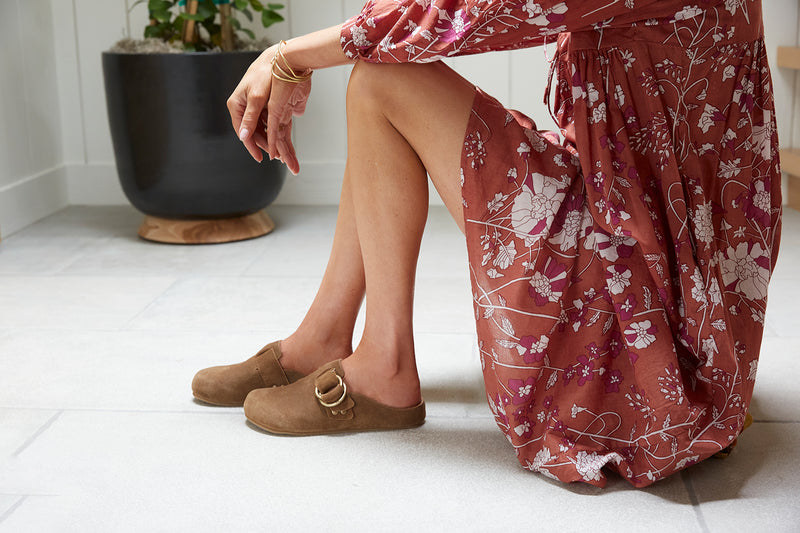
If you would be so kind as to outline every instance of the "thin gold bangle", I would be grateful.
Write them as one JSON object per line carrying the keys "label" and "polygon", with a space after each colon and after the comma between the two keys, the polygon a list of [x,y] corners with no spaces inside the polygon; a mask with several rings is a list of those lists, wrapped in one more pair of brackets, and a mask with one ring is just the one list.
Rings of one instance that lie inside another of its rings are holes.
{"label": "thin gold bangle", "polygon": [[[314,70],[308,69],[305,73],[297,74],[286,58],[283,52],[283,47],[287,44],[285,40],[279,42],[277,53],[273,58],[271,72],[272,76],[282,81],[292,83],[302,83],[310,80]],[[279,59],[284,63],[285,69],[280,64]]]}

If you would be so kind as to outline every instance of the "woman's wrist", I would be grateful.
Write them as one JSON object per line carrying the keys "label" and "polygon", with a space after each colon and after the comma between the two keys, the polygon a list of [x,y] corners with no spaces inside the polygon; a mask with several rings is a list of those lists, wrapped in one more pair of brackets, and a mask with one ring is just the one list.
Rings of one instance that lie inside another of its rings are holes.
{"label": "woman's wrist", "polygon": [[286,41],[281,41],[278,46],[272,59],[271,72],[273,78],[286,82],[293,83],[303,83],[310,80],[313,73],[312,69],[297,70],[286,57],[283,50],[286,48]]}
{"label": "woman's wrist", "polygon": [[352,63],[352,60],[346,57],[340,43],[341,25],[338,25],[288,40],[281,49],[286,62],[295,72],[303,72]]}

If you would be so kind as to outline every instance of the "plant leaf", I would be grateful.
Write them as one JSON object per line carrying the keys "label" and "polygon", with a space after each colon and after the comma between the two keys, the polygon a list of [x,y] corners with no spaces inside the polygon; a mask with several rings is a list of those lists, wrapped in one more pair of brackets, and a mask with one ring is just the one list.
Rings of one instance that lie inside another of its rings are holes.
{"label": "plant leaf", "polygon": [[210,7],[202,3],[198,8],[197,14],[203,16],[203,18],[209,18],[213,19],[216,15],[217,11],[214,7]]}
{"label": "plant leaf", "polygon": [[272,10],[276,10],[283,9],[285,6],[283,4],[273,3],[269,3],[268,2],[267,7]]}
{"label": "plant leaf", "polygon": [[168,11],[151,11],[150,16],[154,19],[160,22],[169,22],[171,19],[171,13]]}
{"label": "plant leaf", "polygon": [[144,30],[144,38],[161,38],[161,30],[159,25],[147,25]]}
{"label": "plant leaf", "polygon": [[285,20],[281,15],[274,11],[270,10],[263,10],[262,13],[262,24],[265,29],[275,23],[284,21]]}
{"label": "plant leaf", "polygon": [[148,7],[149,11],[154,12],[168,11],[172,7],[171,3],[165,0],[148,0]]}

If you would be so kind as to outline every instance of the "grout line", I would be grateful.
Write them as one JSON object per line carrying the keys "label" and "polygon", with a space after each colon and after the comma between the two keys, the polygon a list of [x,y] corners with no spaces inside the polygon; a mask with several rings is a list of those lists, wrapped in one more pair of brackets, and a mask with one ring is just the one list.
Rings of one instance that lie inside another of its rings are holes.
{"label": "grout line", "polygon": [[71,251],[71,256],[58,268],[50,275],[57,277],[71,277],[70,273],[65,271],[70,267],[86,256],[91,254],[91,248],[95,246],[103,246],[112,240],[115,237],[99,237],[95,238],[88,238],[88,240]]}
{"label": "grout line", "polygon": [[[183,410],[179,409],[169,410],[147,409],[136,409],[92,408],[88,407],[84,408],[63,408],[54,418],[66,412],[73,413],[115,413],[138,414],[169,414],[192,415],[196,414],[203,415],[233,415],[240,416],[242,413],[242,407],[229,407],[231,408],[212,406],[207,406],[208,411],[192,410]],[[4,406],[0,405],[0,409],[11,409],[21,411],[51,411],[53,410],[45,407],[32,407]],[[21,447],[19,451],[12,454],[14,455],[30,444],[29,442]],[[47,428],[41,428],[37,433],[41,433]],[[48,421],[47,426],[53,422]]]}
{"label": "grout line", "polygon": [[703,533],[710,533],[700,506],[700,503],[686,470],[682,470],[680,474],[689,497],[691,503],[694,510],[697,521],[700,528]]}
{"label": "grout line", "polygon": [[[76,330],[75,326],[51,327],[43,327],[16,325],[12,328],[0,327],[0,340],[14,333],[26,333],[37,332],[55,334],[80,333],[103,334],[113,333],[128,334],[134,333],[139,334],[167,334],[184,335],[201,333],[214,336],[223,335],[237,336],[242,335],[281,335],[286,334],[287,328],[279,329],[241,329],[231,328],[211,329],[203,326],[162,328],[152,327],[134,327],[129,322],[120,325],[103,328],[81,328]],[[415,336],[436,337],[465,337],[474,336],[474,333],[466,330],[445,332],[429,330],[420,330],[415,332]],[[755,420],[755,422],[794,423],[800,423],[800,420],[796,421],[789,420],[781,421]],[[470,359],[469,362],[480,362],[476,359]]]}
{"label": "grout line", "polygon": [[172,277],[173,282],[157,295],[137,313],[118,328],[121,331],[130,331],[136,329],[129,327],[141,316],[154,305],[158,301],[174,287],[184,279],[180,277]]}
{"label": "grout line", "polygon": [[60,496],[60,494],[52,493],[37,493],[23,494],[16,492],[0,492],[0,496],[21,497],[55,497]]}
{"label": "grout line", "polygon": [[59,411],[54,415],[42,426],[22,445],[14,452],[12,453],[11,457],[17,457],[23,452],[43,433],[59,418],[64,411]]}
{"label": "grout line", "polygon": [[[78,408],[68,408],[61,411],[49,421],[32,437],[15,452],[11,456],[17,456],[22,452],[42,433],[53,423],[55,418],[64,412],[77,413],[112,414],[170,415],[190,415],[209,416],[245,417],[242,407],[233,407],[229,408],[209,406],[205,411],[187,410],[148,410],[124,409]],[[468,414],[460,415],[440,414],[426,414],[426,420],[456,420],[477,422],[494,420],[491,416],[472,415]],[[17,410],[43,411],[49,409],[34,407],[30,408],[20,407],[13,407]]]}
{"label": "grout line", "polygon": [[26,495],[20,497],[7,511],[0,516],[0,525],[15,512],[17,508],[18,508],[27,500],[28,496]]}

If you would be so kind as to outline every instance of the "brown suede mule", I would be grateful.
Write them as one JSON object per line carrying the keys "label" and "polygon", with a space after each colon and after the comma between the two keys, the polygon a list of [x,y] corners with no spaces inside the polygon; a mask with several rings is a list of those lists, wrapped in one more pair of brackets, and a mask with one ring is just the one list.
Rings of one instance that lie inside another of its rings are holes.
{"label": "brown suede mule", "polygon": [[278,388],[257,390],[250,393],[244,402],[244,411],[248,420],[257,426],[272,433],[295,435],[316,435],[349,432],[414,428],[423,424],[425,417],[424,401],[411,408],[393,408],[347,390],[340,359],[323,366],[313,373],[293,384]]}
{"label": "brown suede mule", "polygon": [[212,367],[199,371],[195,376],[192,383],[193,394],[196,399],[209,404],[228,407],[235,407],[242,406],[247,395],[252,391],[257,389],[287,385],[302,378],[304,374],[284,369],[279,362],[281,355],[280,340],[267,345],[251,358],[243,362],[232,365]]}

